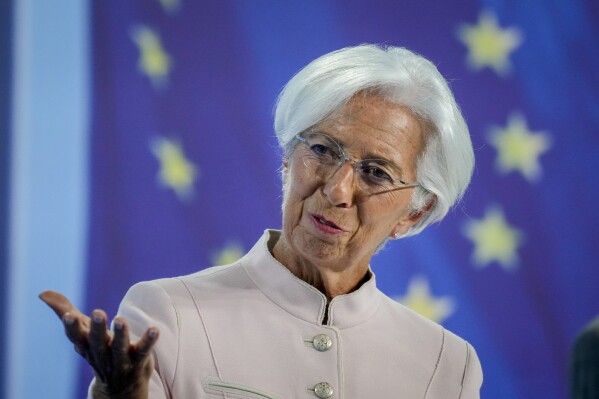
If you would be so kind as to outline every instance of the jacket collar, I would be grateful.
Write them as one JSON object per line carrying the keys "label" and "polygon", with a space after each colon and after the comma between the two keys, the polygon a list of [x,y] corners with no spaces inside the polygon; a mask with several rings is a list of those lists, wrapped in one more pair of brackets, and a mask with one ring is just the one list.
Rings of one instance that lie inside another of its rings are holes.
{"label": "jacket collar", "polygon": [[[259,289],[272,301],[294,316],[313,324],[321,325],[326,310],[327,299],[319,290],[296,277],[271,254],[272,248],[280,236],[281,232],[276,230],[266,230],[261,238],[241,261],[243,267]],[[335,297],[329,304],[327,325],[343,329],[361,323],[373,315],[380,303],[381,293],[377,288],[374,274],[370,271],[370,279],[363,284],[359,289],[351,293]]]}

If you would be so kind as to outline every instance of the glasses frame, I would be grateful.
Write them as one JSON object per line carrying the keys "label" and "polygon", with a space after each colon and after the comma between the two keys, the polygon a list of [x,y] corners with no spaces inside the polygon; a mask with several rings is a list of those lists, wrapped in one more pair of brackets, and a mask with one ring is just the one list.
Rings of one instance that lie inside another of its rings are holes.
{"label": "glasses frame", "polygon": [[[382,161],[393,165],[388,160],[372,158],[360,160],[356,160],[348,156],[343,146],[338,141],[326,134],[316,130],[309,130],[295,135],[293,139],[305,144],[309,149],[310,147],[307,139],[302,136],[302,134],[313,133],[321,135],[336,144],[339,150],[339,154],[338,169],[331,176],[339,170],[343,164],[348,163],[352,164],[354,172],[366,162],[371,161]],[[394,189],[399,189],[417,187],[422,186],[418,183],[414,182],[407,182],[401,179],[394,180],[391,180],[392,184],[397,185]]]}

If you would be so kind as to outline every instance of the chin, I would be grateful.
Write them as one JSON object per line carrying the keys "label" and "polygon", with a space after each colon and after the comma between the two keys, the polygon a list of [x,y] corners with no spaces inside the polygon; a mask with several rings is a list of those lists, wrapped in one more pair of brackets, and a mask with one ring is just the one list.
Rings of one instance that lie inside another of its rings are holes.
{"label": "chin", "polygon": [[330,242],[326,242],[323,238],[301,232],[301,234],[294,235],[292,242],[297,249],[305,256],[314,261],[328,261],[341,258],[343,254],[344,250],[335,239]]}

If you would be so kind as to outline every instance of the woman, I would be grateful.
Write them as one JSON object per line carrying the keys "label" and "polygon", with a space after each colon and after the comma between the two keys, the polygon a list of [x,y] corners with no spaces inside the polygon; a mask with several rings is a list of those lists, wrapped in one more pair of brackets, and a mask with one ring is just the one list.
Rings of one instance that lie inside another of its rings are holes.
{"label": "woman", "polygon": [[467,342],[407,309],[378,291],[368,262],[387,240],[413,235],[442,218],[463,193],[470,180],[474,159],[467,127],[446,83],[432,63],[402,48],[363,45],[332,52],[310,63],[289,82],[278,99],[274,127],[281,145],[285,150],[282,173],[284,191],[282,232],[268,230],[247,255],[232,265],[214,267],[188,276],[140,283],[129,290],[113,323],[113,332],[107,332],[105,313],[96,309],[88,319],[58,293],[46,292],[41,296],[63,320],[66,332],[80,354],[94,367],[96,378],[89,395],[99,398],[313,398],[478,398],[483,375],[475,351]]}

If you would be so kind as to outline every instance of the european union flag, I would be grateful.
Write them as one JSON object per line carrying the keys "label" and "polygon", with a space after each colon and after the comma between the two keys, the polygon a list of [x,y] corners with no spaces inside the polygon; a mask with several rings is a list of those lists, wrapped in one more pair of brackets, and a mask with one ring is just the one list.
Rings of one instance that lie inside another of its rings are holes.
{"label": "european union flag", "polygon": [[[596,2],[559,1],[549,2],[499,0],[459,2],[322,2],[143,1],[94,1],[92,10],[93,62],[90,222],[86,304],[90,307],[103,307],[113,316],[127,288],[140,280],[180,275],[237,259],[257,240],[263,229],[280,227],[281,187],[280,177],[281,153],[274,138],[271,111],[279,90],[296,71],[318,56],[343,47],[368,42],[404,46],[432,60],[449,81],[469,123],[478,166],[463,203],[441,223],[418,236],[390,244],[372,262],[382,291],[469,340],[477,350],[485,373],[482,398],[564,398],[567,393],[569,350],[578,331],[599,312],[598,219],[595,208],[599,195],[599,73],[599,7]],[[87,367],[81,379],[81,397],[92,377]]]}
{"label": "european union flag", "polygon": [[477,349],[485,372],[483,398],[564,398],[569,350],[574,334],[599,311],[599,268],[594,266],[598,233],[596,213],[599,111],[597,7],[576,2],[541,3],[500,1],[454,4],[440,2],[427,6],[384,1],[371,4],[339,1],[298,3],[252,2],[138,2],[98,2],[94,9],[93,180],[88,302],[114,309],[126,288],[138,280],[184,274],[240,256],[256,239],[264,227],[280,227],[280,183],[277,176],[281,155],[272,134],[270,110],[279,89],[295,71],[324,52],[366,41],[406,46],[432,59],[450,81],[469,123],[478,161],[472,185],[464,201],[447,220],[419,236],[391,245],[372,264],[384,292],[469,339]]}

